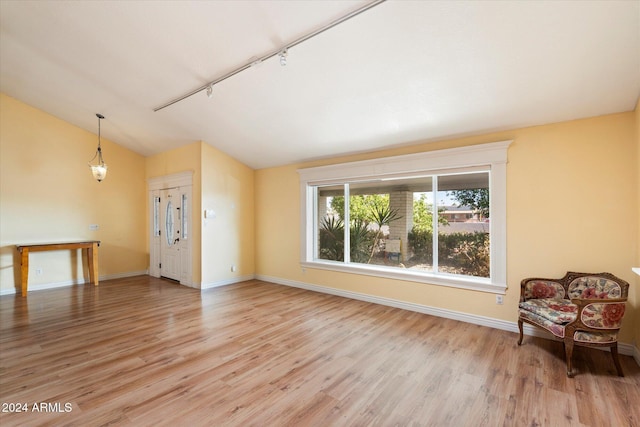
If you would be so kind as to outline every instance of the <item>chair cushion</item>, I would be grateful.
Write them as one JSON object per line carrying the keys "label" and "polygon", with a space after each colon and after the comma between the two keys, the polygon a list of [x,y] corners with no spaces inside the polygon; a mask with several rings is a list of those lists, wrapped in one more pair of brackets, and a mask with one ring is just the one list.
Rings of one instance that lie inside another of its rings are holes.
{"label": "chair cushion", "polygon": [[610,332],[606,331],[600,332],[575,331],[574,336],[574,341],[578,342],[591,343],[606,343],[613,342],[617,341],[617,331]]}
{"label": "chair cushion", "polygon": [[565,332],[565,326],[563,325],[557,324],[536,314],[533,312],[521,309],[519,311],[519,317],[543,328],[550,332],[559,338],[564,338]]}
{"label": "chair cushion", "polygon": [[522,302],[519,305],[520,309],[534,313],[541,317],[550,321],[556,324],[562,325],[574,321],[577,316],[577,305],[573,304],[568,300],[564,299],[559,299],[545,298],[543,299],[533,299]]}

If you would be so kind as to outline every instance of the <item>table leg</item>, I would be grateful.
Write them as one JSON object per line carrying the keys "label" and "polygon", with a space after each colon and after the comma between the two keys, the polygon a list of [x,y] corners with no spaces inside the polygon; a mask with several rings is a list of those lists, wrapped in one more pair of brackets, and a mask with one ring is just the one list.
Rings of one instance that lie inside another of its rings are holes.
{"label": "table leg", "polygon": [[87,250],[89,269],[90,282],[93,282],[96,287],[99,283],[98,272],[98,244],[94,242]]}
{"label": "table leg", "polygon": [[29,249],[24,247],[21,251],[21,289],[22,297],[26,297],[27,295],[28,282],[29,264]]}

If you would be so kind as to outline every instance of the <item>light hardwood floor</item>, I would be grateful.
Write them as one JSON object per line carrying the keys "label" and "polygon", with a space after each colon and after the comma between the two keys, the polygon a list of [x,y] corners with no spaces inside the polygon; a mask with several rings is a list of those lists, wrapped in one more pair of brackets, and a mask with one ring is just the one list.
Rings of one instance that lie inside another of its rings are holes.
{"label": "light hardwood floor", "polygon": [[[368,425],[393,426],[579,426],[640,426],[640,368],[630,356],[620,356],[626,377],[618,378],[608,352],[578,347],[574,355],[578,374],[572,379],[566,377],[561,343],[526,336],[523,347],[517,347],[517,334],[384,306],[257,281],[251,281],[201,292],[162,280],[143,276],[102,282],[98,288],[88,285],[33,292],[26,297],[0,296],[0,401],[3,405],[27,403],[29,412],[0,414],[0,426],[25,425],[247,426],[355,426]],[[33,412],[33,404],[43,402],[62,412]]]}

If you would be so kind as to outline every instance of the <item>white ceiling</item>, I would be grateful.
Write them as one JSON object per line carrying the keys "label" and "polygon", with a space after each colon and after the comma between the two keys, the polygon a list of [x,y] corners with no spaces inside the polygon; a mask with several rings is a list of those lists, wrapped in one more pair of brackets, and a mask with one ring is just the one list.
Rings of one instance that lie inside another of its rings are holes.
{"label": "white ceiling", "polygon": [[97,113],[103,113],[102,136],[146,156],[200,140],[207,142],[255,169],[415,143],[633,110],[640,93],[640,1],[528,1],[387,1],[289,50],[287,67],[281,67],[276,56],[216,85],[211,100],[203,91],[156,113],[153,109],[191,91],[367,4],[363,1],[0,1],[0,89],[5,93],[93,133],[97,132]]}

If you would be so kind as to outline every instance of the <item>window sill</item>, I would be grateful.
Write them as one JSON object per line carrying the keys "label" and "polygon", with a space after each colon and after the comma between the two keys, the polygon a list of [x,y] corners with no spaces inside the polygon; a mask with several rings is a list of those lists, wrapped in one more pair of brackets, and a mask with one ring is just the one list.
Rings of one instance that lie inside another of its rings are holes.
{"label": "window sill", "polygon": [[303,261],[300,266],[306,268],[380,277],[397,280],[410,281],[440,286],[444,286],[489,293],[501,294],[505,294],[507,288],[506,284],[492,282],[490,278],[480,278],[469,276],[458,276],[450,274],[442,273],[437,274],[429,272],[424,272],[412,270],[401,270],[395,267],[374,266],[362,264],[349,264],[327,261]]}

